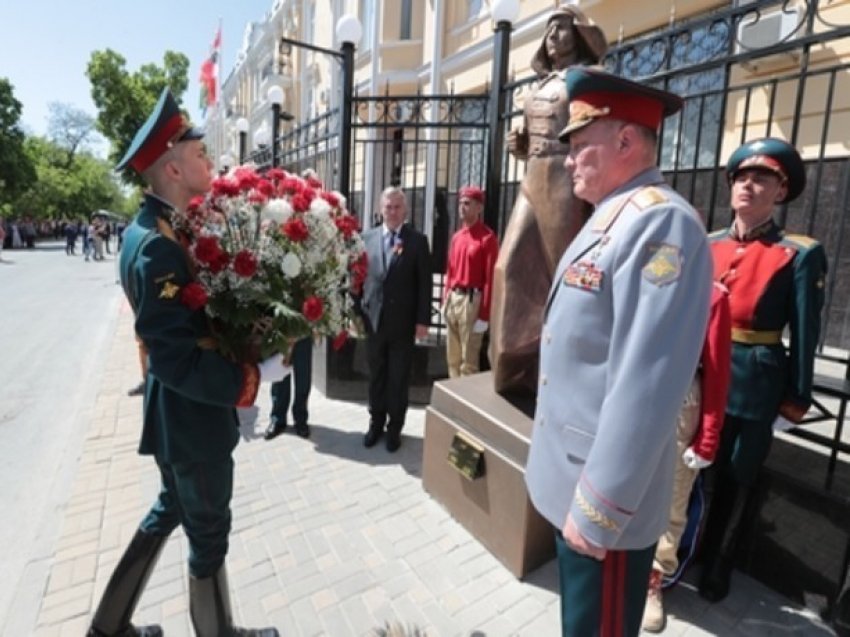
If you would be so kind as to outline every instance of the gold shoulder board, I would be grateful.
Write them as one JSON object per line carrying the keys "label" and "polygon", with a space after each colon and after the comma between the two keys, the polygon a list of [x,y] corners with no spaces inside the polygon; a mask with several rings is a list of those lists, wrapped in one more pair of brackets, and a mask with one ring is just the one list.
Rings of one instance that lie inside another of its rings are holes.
{"label": "gold shoulder board", "polygon": [[632,199],[637,207],[642,210],[654,205],[667,202],[668,199],[658,188],[650,186],[642,189],[635,194]]}
{"label": "gold shoulder board", "polygon": [[818,244],[817,240],[808,236],[799,234],[785,234],[784,238],[790,242],[794,243],[803,248],[808,249]]}

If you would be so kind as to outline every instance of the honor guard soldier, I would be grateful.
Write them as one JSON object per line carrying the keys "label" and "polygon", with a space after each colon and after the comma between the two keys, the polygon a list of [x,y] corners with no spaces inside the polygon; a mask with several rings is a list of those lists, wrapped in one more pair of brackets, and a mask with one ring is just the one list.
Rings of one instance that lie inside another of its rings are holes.
{"label": "honor guard soldier", "polygon": [[526,472],[527,487],[534,506],[555,527],[560,577],[562,634],[566,636],[606,635],[631,636],[639,633],[656,543],[669,519],[676,451],[676,421],[697,366],[706,331],[711,289],[711,260],[705,230],[697,212],[666,183],[656,164],[659,130],[663,119],[681,109],[681,98],[594,69],[576,68],[566,74],[570,119],[560,138],[570,144],[565,166],[571,173],[575,194],[595,206],[593,214],[562,257],[546,305],[541,337],[538,399]]}
{"label": "honor guard soldier", "polygon": [[150,186],[139,213],[125,232],[120,261],[121,284],[135,315],[135,331],[149,353],[140,454],[154,456],[161,478],[160,493],[111,575],[88,631],[88,637],[162,636],[160,626],[134,627],[130,620],[168,536],[180,524],[189,542],[189,600],[192,623],[198,636],[277,637],[277,630],[234,628],[225,565],[231,522],[230,502],[233,488],[233,450],[239,438],[236,407],[253,405],[261,381],[279,381],[289,372],[280,355],[256,365],[234,363],[206,345],[212,337],[204,310],[193,310],[181,302],[181,290],[194,281],[189,259],[169,221],[172,211],[185,209],[193,197],[205,194],[211,186],[211,163],[201,140],[202,134],[184,119],[172,94],[165,88],[149,119],[141,127],[117,169],[133,168]]}
{"label": "honor guard soldier", "polygon": [[[774,427],[787,428],[800,421],[810,407],[815,351],[819,338],[827,265],[823,246],[808,236],[788,234],[771,219],[776,205],[794,201],[804,190],[806,179],[804,163],[796,149],[782,140],[770,138],[749,141],[733,152],[726,166],[735,218],[730,227],[709,236],[714,265],[714,278],[728,288],[732,319],[732,371],[720,450],[713,469],[713,490],[701,550],[704,568],[699,585],[699,595],[715,603],[728,595],[736,545],[747,517],[751,492],[771,444]],[[787,326],[790,341],[787,349],[781,339]]]}

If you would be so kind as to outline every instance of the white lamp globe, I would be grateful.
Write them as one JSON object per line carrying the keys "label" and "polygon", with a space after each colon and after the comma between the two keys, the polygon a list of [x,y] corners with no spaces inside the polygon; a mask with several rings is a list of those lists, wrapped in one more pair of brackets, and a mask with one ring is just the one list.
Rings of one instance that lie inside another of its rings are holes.
{"label": "white lamp globe", "polygon": [[250,127],[248,120],[244,117],[240,117],[236,122],[236,127],[238,132],[243,133],[247,133]]}
{"label": "white lamp globe", "polygon": [[227,170],[233,165],[233,157],[229,153],[225,153],[220,156],[219,162],[222,169]]}
{"label": "white lamp globe", "polygon": [[283,104],[284,100],[284,92],[282,88],[278,86],[273,86],[269,88],[267,94],[267,98],[270,103],[279,106]]}
{"label": "white lamp globe", "polygon": [[270,132],[266,126],[263,126],[256,130],[253,138],[255,147],[264,147],[269,145],[271,136]]}
{"label": "white lamp globe", "polygon": [[519,0],[495,0],[492,6],[491,12],[492,18],[496,23],[503,22],[513,23],[519,15],[520,11],[520,4]]}
{"label": "white lamp globe", "polygon": [[338,40],[342,43],[350,43],[356,46],[362,37],[362,27],[360,22],[355,15],[344,15],[338,22],[336,26],[336,35]]}

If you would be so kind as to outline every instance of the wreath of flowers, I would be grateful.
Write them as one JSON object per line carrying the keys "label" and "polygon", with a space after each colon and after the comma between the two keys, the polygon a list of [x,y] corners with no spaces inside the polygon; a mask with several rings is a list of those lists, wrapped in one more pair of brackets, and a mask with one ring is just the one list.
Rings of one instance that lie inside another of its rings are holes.
{"label": "wreath of flowers", "polygon": [[306,337],[333,337],[333,347],[339,348],[345,343],[350,327],[357,321],[352,296],[360,292],[369,266],[357,219],[347,212],[345,199],[338,192],[326,191],[312,173],[301,177],[273,168],[262,174],[250,167],[241,167],[214,181],[207,196],[193,200],[185,212],[176,212],[172,220],[195,268],[196,281],[181,290],[181,301],[192,310],[204,310],[211,322],[219,351],[236,360],[258,360],[279,352],[287,353],[293,341]]}

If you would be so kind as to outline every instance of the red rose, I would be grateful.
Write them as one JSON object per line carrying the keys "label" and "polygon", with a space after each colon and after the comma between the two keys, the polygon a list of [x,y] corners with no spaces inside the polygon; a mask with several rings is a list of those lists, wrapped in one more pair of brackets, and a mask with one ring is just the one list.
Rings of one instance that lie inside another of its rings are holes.
{"label": "red rose", "polygon": [[351,238],[352,235],[359,230],[359,222],[356,217],[347,214],[336,218],[335,217],[334,222],[338,229],[343,235],[347,239]]}
{"label": "red rose", "polygon": [[194,196],[190,201],[186,212],[193,212],[198,210],[203,204],[205,200],[205,196]]}
{"label": "red rose", "polygon": [[267,178],[272,181],[280,182],[288,177],[288,173],[284,170],[279,168],[270,168],[266,173]]}
{"label": "red rose", "polygon": [[230,261],[229,255],[225,251],[220,251],[214,260],[208,266],[211,273],[216,274],[221,272],[226,269]]}
{"label": "red rose", "polygon": [[233,270],[240,276],[246,278],[252,277],[256,273],[258,266],[257,258],[249,250],[241,250],[235,257],[233,261]]}
{"label": "red rose", "polygon": [[250,192],[248,196],[248,201],[254,204],[264,204],[268,198],[265,194],[258,190],[255,190]]}
{"label": "red rose", "polygon": [[322,199],[324,199],[331,207],[336,208],[339,206],[340,200],[338,196],[330,192],[322,192],[320,195]]}
{"label": "red rose", "polygon": [[309,235],[308,229],[303,219],[295,217],[297,218],[291,218],[282,225],[282,229],[285,235],[292,241],[297,243],[305,241]]}
{"label": "red rose", "polygon": [[315,199],[317,195],[317,191],[311,187],[306,186],[301,189],[300,193],[310,204]]}
{"label": "red rose", "polygon": [[290,203],[294,211],[301,213],[305,212],[309,209],[310,205],[310,200],[302,193],[298,193],[290,198]]}
{"label": "red rose", "polygon": [[222,251],[216,238],[212,237],[200,237],[197,240],[194,250],[195,257],[200,263],[208,265],[212,264],[220,255]]}
{"label": "red rose", "polygon": [[248,168],[241,168],[234,171],[234,178],[238,185],[239,189],[243,192],[249,191],[255,188],[260,180],[260,176],[253,170]]}
{"label": "red rose", "polygon": [[364,251],[357,260],[353,261],[350,266],[350,271],[352,275],[352,283],[351,285],[353,294],[360,294],[368,272],[368,258],[366,253]]}
{"label": "red rose", "polygon": [[200,284],[192,282],[185,286],[182,290],[180,296],[181,302],[193,311],[200,309],[207,303],[208,295],[205,289]]}
{"label": "red rose", "polygon": [[272,182],[266,179],[260,179],[256,187],[257,191],[262,194],[266,197],[270,197],[274,191],[274,186]]}
{"label": "red rose", "polygon": [[313,296],[305,300],[302,307],[302,312],[304,316],[308,321],[313,322],[317,321],[323,316],[323,301],[317,297]]}
{"label": "red rose", "polygon": [[280,182],[279,189],[282,195],[294,195],[300,192],[303,186],[301,181],[297,178],[289,177]]}
{"label": "red rose", "polygon": [[220,178],[214,180],[212,183],[212,191],[214,197],[236,197],[239,193],[239,187],[237,183],[227,178]]}
{"label": "red rose", "polygon": [[348,339],[348,335],[347,331],[343,330],[337,335],[333,341],[332,346],[333,351],[339,351],[344,345]]}
{"label": "red rose", "polygon": [[322,190],[323,186],[320,180],[314,176],[310,174],[306,179],[307,184],[312,188],[318,190]]}

